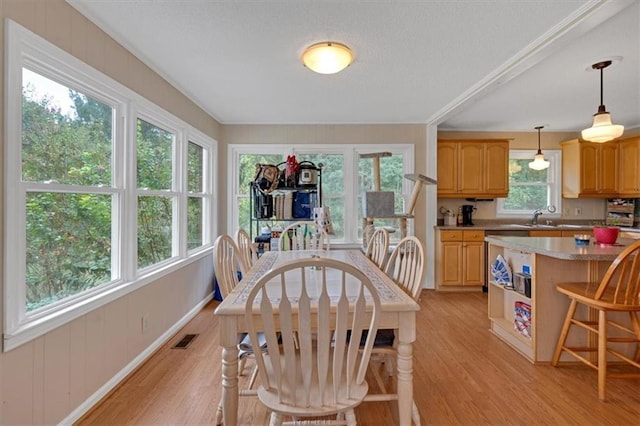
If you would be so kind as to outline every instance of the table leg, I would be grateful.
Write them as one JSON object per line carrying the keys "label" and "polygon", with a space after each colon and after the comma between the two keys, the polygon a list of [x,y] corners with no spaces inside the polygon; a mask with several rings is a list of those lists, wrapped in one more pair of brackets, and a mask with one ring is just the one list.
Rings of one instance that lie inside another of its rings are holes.
{"label": "table leg", "polygon": [[239,395],[238,382],[238,355],[236,325],[233,319],[229,318],[222,318],[220,323],[221,333],[220,339],[222,347],[222,366],[221,370],[222,376],[222,400],[223,421],[225,426],[234,426],[238,424],[238,399]]}
{"label": "table leg", "polygon": [[397,355],[397,383],[399,424],[410,426],[412,422],[413,392],[413,370],[412,366],[413,360],[413,353],[412,342],[415,341],[415,313],[412,312],[401,315],[400,327],[398,329],[399,334],[398,338]]}

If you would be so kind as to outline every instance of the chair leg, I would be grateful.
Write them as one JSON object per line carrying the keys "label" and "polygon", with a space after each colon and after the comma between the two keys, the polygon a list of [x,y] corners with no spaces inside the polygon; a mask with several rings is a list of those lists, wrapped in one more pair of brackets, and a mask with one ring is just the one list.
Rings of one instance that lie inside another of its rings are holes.
{"label": "chair leg", "polygon": [[255,383],[258,373],[258,368],[257,363],[253,368],[248,382],[247,389],[252,389]]}
{"label": "chair leg", "polygon": [[571,299],[571,300],[561,331],[552,360],[551,365],[557,366],[564,346],[568,335],[571,324],[571,321],[575,313],[577,306],[577,302],[575,299]]}
{"label": "chair leg", "polygon": [[599,310],[598,341],[598,392],[599,400],[605,401],[607,366],[607,316],[605,310]]}
{"label": "chair leg", "polygon": [[355,413],[353,409],[348,409],[345,414],[346,424],[349,426],[356,426],[357,423]]}
{"label": "chair leg", "polygon": [[223,423],[223,417],[222,404],[222,400],[221,400],[218,405],[216,410],[215,421],[215,425],[218,426],[222,425]]}
{"label": "chair leg", "polygon": [[634,357],[634,361],[640,362],[640,320],[638,317],[637,312],[629,312],[630,319],[633,331],[634,329],[635,338],[639,340],[636,344],[636,349]]}
{"label": "chair leg", "polygon": [[283,422],[283,417],[281,414],[274,412],[272,412],[270,417],[270,421],[269,426],[281,426]]}
{"label": "chair leg", "polygon": [[420,426],[421,423],[420,416],[417,406],[414,400],[412,408],[412,419],[414,426]]}
{"label": "chair leg", "polygon": [[244,370],[246,363],[246,356],[239,358],[238,367],[238,374],[239,376],[243,375]]}

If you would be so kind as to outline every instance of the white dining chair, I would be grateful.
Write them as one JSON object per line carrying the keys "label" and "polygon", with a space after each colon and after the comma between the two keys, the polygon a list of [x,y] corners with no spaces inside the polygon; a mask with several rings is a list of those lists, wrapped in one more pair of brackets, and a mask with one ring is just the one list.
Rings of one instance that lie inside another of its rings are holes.
{"label": "white dining chair", "polygon": [[257,253],[254,249],[253,243],[249,234],[245,229],[239,228],[236,232],[235,241],[237,246],[239,250],[239,254],[241,259],[244,263],[246,272],[253,266],[253,265],[257,259]]}
{"label": "white dining chair", "polygon": [[[240,251],[234,241],[229,235],[223,234],[216,239],[213,247],[215,275],[223,299],[227,297],[240,280],[240,276],[246,274],[247,269],[241,255]],[[254,345],[251,343],[256,341],[263,351],[267,349],[263,339],[250,340],[245,334],[240,339],[238,346],[239,351],[238,360],[238,373],[240,376],[243,372],[248,358],[254,355]],[[256,364],[253,369],[249,378],[247,388],[240,391],[240,396],[255,396],[256,392],[253,388],[258,373]],[[222,424],[223,417],[222,406],[222,401],[220,401],[217,408],[216,415],[216,425]]]}
{"label": "white dining chair", "polygon": [[[407,236],[401,240],[395,248],[385,266],[385,272],[391,277],[393,281],[417,302],[422,288],[422,280],[424,269],[424,250],[419,240],[413,236]],[[392,376],[396,371],[397,345],[394,336],[396,330],[379,330],[374,345],[371,361],[372,366],[371,371],[377,383],[383,394],[387,395],[388,400],[396,400],[398,395],[388,394],[376,363],[383,362],[387,375]],[[420,413],[414,401],[412,409],[412,420],[415,426],[420,426]]]}
{"label": "white dining chair", "polygon": [[389,246],[389,234],[387,230],[383,228],[377,228],[372,235],[365,252],[366,256],[372,260],[379,268],[383,269],[386,258],[387,258]]}
{"label": "white dining chair", "polygon": [[[321,420],[318,424],[356,424],[354,408],[360,404],[369,391],[365,376],[380,315],[380,301],[376,288],[365,274],[353,265],[330,258],[309,258],[289,262],[272,269],[258,280],[248,295],[245,306],[245,319],[252,339],[263,331],[269,348],[268,357],[260,352],[255,355],[261,381],[258,390],[258,398],[272,412],[270,426],[283,424],[284,416],[292,416],[294,423],[301,417],[306,418],[302,424],[316,424],[308,419],[336,415],[336,421]],[[366,329],[371,331],[361,350],[360,339]],[[348,330],[357,339],[347,339]],[[292,280],[301,285],[289,285]]]}
{"label": "white dining chair", "polygon": [[312,221],[298,221],[287,226],[280,235],[279,248],[280,251],[298,250],[328,250],[330,242],[329,236]]}

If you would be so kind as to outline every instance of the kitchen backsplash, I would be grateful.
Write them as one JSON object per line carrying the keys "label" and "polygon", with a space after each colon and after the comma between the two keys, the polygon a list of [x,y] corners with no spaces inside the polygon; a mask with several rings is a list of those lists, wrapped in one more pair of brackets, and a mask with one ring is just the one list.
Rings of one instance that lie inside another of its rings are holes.
{"label": "kitchen backsplash", "polygon": [[[558,206],[558,212],[552,215],[546,211],[541,218],[542,221],[546,216],[552,220],[557,220],[561,219],[568,220],[586,220],[603,221],[606,214],[606,199],[562,199],[562,207]],[[475,219],[496,219],[496,208],[497,204],[496,200],[470,202],[465,199],[438,199],[438,211],[439,213],[441,207],[457,212],[460,205],[467,204],[473,204],[477,209],[472,217]],[[442,214],[438,213],[438,218],[442,220]],[[528,219],[529,215],[525,217],[520,216],[515,217]],[[574,214],[578,211],[579,215]]]}

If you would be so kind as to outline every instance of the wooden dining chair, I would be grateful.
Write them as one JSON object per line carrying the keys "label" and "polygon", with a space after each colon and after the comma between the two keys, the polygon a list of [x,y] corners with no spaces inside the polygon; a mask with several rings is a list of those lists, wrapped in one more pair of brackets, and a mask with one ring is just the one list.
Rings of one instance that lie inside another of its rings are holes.
{"label": "wooden dining chair", "polygon": [[[422,288],[422,281],[424,269],[424,250],[419,240],[413,236],[407,236],[400,241],[393,251],[385,267],[385,272],[392,278],[394,282],[417,302]],[[382,393],[386,395],[386,400],[396,400],[398,395],[388,394],[380,373],[379,363],[383,363],[388,376],[393,376],[396,370],[397,346],[395,339],[396,331],[383,329],[378,331],[374,344],[371,360],[371,372]],[[420,426],[420,413],[414,401],[412,408],[412,420],[415,426]],[[377,401],[385,400],[385,398],[377,395],[373,398]]]}
{"label": "wooden dining chair", "polygon": [[[375,336],[380,314],[380,301],[376,288],[365,274],[353,265],[330,258],[310,258],[288,262],[272,269],[257,281],[247,298],[245,308],[245,318],[252,340],[260,332],[264,332],[269,350],[268,357],[259,352],[255,354],[261,382],[258,388],[258,398],[272,412],[270,425],[281,425],[285,416],[292,416],[294,423],[299,417],[314,418],[336,415],[336,420],[318,420],[318,424],[356,424],[354,408],[360,404],[369,391],[365,376],[373,344],[373,337],[368,337],[360,351],[360,338],[366,329],[373,331],[369,336]],[[347,340],[348,331],[358,339]],[[303,424],[316,424],[306,419]],[[292,281],[301,285],[286,285]],[[293,341],[296,333],[298,342]]]}
{"label": "wooden dining chair", "polygon": [[251,268],[257,259],[257,254],[254,249],[253,244],[251,238],[249,234],[245,229],[239,228],[236,232],[235,241],[237,246],[239,250],[239,254],[241,259],[244,263],[245,269],[247,271]]}
{"label": "wooden dining chair", "polygon": [[[241,255],[240,251],[234,241],[229,235],[223,234],[216,239],[213,247],[215,275],[223,299],[227,297],[240,280],[240,276],[245,274],[247,270]],[[248,358],[254,355],[254,346],[251,342],[258,342],[262,349],[264,339],[249,340],[246,335],[239,337],[238,373],[240,376],[243,372]],[[256,395],[256,391],[252,389],[254,385],[258,372],[256,363],[249,377],[247,388],[240,391],[240,396],[247,396]],[[216,415],[216,425],[222,424],[222,401],[220,401],[217,408]]]}
{"label": "wooden dining chair", "polygon": [[415,236],[407,236],[401,240],[392,252],[384,268],[386,274],[390,276],[394,282],[403,288],[405,292],[411,296],[414,300],[418,301],[422,287],[422,278],[424,270],[424,250],[420,241]]}
{"label": "wooden dining chair", "polygon": [[244,275],[248,270],[241,256],[239,249],[231,236],[223,234],[216,239],[213,246],[214,262],[214,271],[222,297],[226,298],[240,280],[239,274]]}
{"label": "wooden dining chair", "polygon": [[[571,282],[556,284],[556,290],[569,297],[570,303],[552,360],[552,366],[558,366],[563,351],[567,353],[598,372],[598,396],[600,400],[605,400],[607,378],[640,378],[640,320],[638,316],[640,309],[640,241],[636,241],[621,252],[608,268],[600,283]],[[567,345],[567,339],[572,326],[576,326],[597,337],[597,346],[576,347]],[[613,360],[635,367],[634,372],[609,372],[607,363]],[[597,317],[593,320],[581,318],[585,315],[578,313],[577,306],[582,304],[592,311],[597,311]],[[628,312],[629,325],[621,323],[618,317],[615,321],[608,315],[613,312]],[[633,358],[624,353],[621,343],[635,343],[635,350]],[[593,362],[584,353],[597,353],[597,361]],[[609,336],[609,330],[617,332]]]}
{"label": "wooden dining chair", "polygon": [[383,269],[388,253],[389,245],[389,234],[387,230],[383,228],[377,228],[372,235],[365,252],[366,256],[372,260],[380,269]]}
{"label": "wooden dining chair", "polygon": [[311,221],[298,221],[287,226],[283,231],[280,237],[279,250],[283,251],[298,250],[328,250],[330,242],[329,236],[316,226],[315,222]]}

